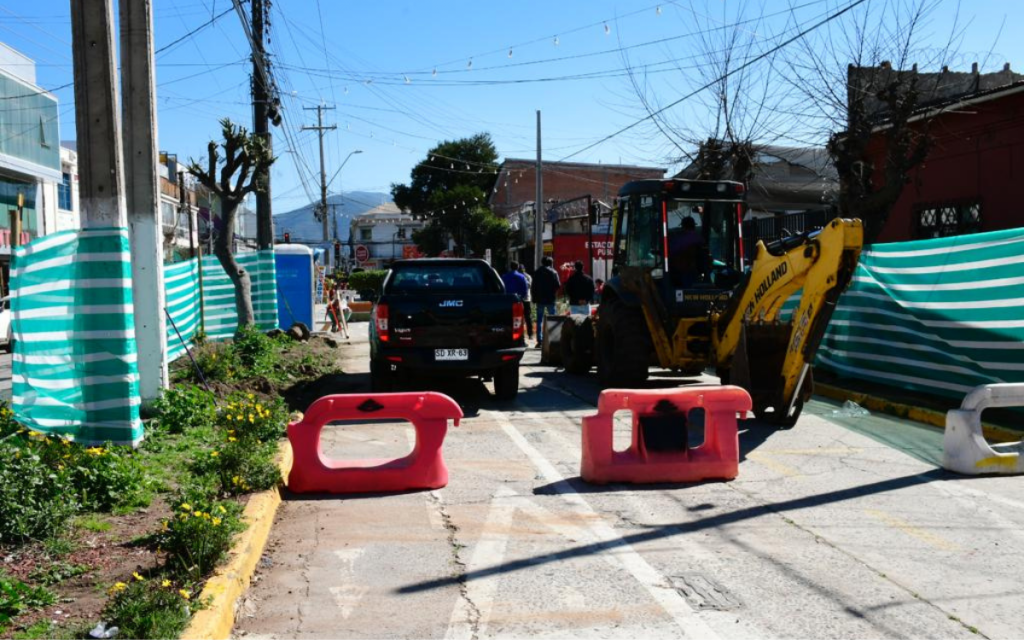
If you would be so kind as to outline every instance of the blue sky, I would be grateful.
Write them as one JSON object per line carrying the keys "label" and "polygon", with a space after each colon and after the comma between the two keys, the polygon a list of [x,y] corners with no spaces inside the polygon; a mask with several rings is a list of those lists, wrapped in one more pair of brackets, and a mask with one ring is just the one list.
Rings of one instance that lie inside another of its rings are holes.
{"label": "blue sky", "polygon": [[[717,121],[707,90],[667,110],[664,125],[676,128],[675,143],[649,121],[596,146],[589,146],[646,115],[625,68],[631,66],[640,91],[660,106],[686,96],[716,74],[706,52],[726,50],[726,41],[739,42],[737,58],[750,61],[806,27],[847,6],[851,0],[699,0],[671,2],[604,0],[482,2],[478,0],[363,2],[328,0],[273,0],[270,46],[285,109],[285,131],[275,128],[274,208],[278,213],[301,206],[318,196],[318,152],[315,132],[298,129],[315,123],[316,112],[302,109],[324,103],[335,107],[324,119],[339,126],[325,137],[327,174],[332,175],[349,152],[358,149],[330,190],[387,191],[390,183],[407,179],[410,168],[438,141],[489,131],[503,157],[535,156],[535,110],[543,110],[545,159],[671,166],[687,146],[684,139],[704,137]],[[185,158],[203,153],[223,116],[251,126],[248,90],[248,44],[229,0],[155,1],[157,62],[160,147]],[[841,50],[858,17],[874,36],[891,29],[911,0],[869,1],[755,65],[747,72],[753,95],[769,95],[780,107],[747,127],[774,143],[822,142],[828,115],[811,114],[785,74],[807,59],[806,51]],[[951,0],[926,0],[930,10],[914,34],[912,59],[926,69],[940,61],[965,72],[976,59],[988,72],[1008,63],[1024,71],[1024,43],[1017,35],[1024,26],[1024,2],[1013,0],[956,3]],[[37,84],[49,89],[72,81],[69,0],[0,1],[0,40],[37,60]],[[73,91],[69,88],[56,91],[61,104],[61,138],[74,138]],[[213,25],[170,45],[225,10]]]}

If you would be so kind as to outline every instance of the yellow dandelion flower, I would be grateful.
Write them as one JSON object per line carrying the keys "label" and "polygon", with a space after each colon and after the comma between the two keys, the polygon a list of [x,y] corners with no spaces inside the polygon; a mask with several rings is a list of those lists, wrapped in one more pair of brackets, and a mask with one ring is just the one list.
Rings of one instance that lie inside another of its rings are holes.
{"label": "yellow dandelion flower", "polygon": [[237,442],[237,438],[233,437],[229,437],[228,440],[229,443]]}
{"label": "yellow dandelion flower", "polygon": [[191,592],[184,589],[179,589],[179,593],[185,600],[189,600],[191,596]]}
{"label": "yellow dandelion flower", "polygon": [[143,581],[144,579],[139,573],[135,572],[132,573],[134,574],[132,574],[135,579],[139,581]]}
{"label": "yellow dandelion flower", "polygon": [[262,410],[263,408],[261,404],[259,403],[257,403],[256,406],[257,410]]}
{"label": "yellow dandelion flower", "polygon": [[210,453],[211,457],[216,457],[220,454],[219,453],[218,451],[214,451]]}
{"label": "yellow dandelion flower", "polygon": [[248,392],[247,397],[250,400],[254,400],[255,398],[254,394]]}
{"label": "yellow dandelion flower", "polygon": [[236,475],[232,479],[232,483],[236,485],[239,484],[240,480],[240,477]]}
{"label": "yellow dandelion flower", "polygon": [[86,453],[92,455],[100,455],[103,453],[103,449],[99,447],[91,447],[87,449],[86,448]]}
{"label": "yellow dandelion flower", "polygon": [[125,590],[128,586],[123,582],[117,582],[111,587],[109,591],[111,594],[119,592]]}
{"label": "yellow dandelion flower", "polygon": [[204,511],[203,516],[206,519],[210,519],[211,517],[210,513]]}
{"label": "yellow dandelion flower", "polygon": [[165,579],[161,582],[162,587],[166,588],[171,586],[171,582],[169,579]]}
{"label": "yellow dandelion flower", "polygon": [[248,417],[250,423],[254,423],[254,415],[250,413]]}
{"label": "yellow dandelion flower", "polygon": [[187,503],[182,503],[179,508],[183,510],[184,511],[191,511],[192,509],[191,505]]}
{"label": "yellow dandelion flower", "polygon": [[221,519],[219,518],[214,517],[212,520],[213,527],[214,526],[219,526],[220,522],[221,524]]}
{"label": "yellow dandelion flower", "polygon": [[223,514],[227,512],[226,511],[223,506],[220,505],[219,504],[217,508],[219,512]]}
{"label": "yellow dandelion flower", "polygon": [[188,514],[184,513],[183,513],[179,515],[179,519],[182,521],[184,521],[188,519]]}
{"label": "yellow dandelion flower", "polygon": [[195,511],[192,515],[195,517],[202,517],[203,513],[204,512],[199,511]]}

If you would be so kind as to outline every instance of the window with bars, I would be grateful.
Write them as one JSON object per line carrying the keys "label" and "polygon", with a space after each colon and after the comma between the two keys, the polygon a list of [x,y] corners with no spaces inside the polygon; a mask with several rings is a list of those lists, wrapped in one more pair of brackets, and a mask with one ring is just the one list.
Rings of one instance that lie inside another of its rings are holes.
{"label": "window with bars", "polygon": [[980,202],[971,202],[936,205],[926,205],[918,209],[915,214],[914,221],[915,225],[914,234],[914,239],[926,239],[978,233],[982,230],[982,212]]}

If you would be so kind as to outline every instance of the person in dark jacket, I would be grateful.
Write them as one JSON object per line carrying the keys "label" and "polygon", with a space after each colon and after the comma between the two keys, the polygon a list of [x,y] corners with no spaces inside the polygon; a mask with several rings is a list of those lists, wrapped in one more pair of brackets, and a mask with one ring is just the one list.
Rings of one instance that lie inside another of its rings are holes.
{"label": "person in dark jacket", "polygon": [[556,270],[552,267],[554,261],[549,257],[543,257],[541,267],[534,272],[531,290],[531,297],[536,309],[537,317],[537,347],[542,346],[543,336],[543,325],[545,315],[555,315],[555,303],[558,292],[561,286],[560,278]]}
{"label": "person in dark jacket", "polygon": [[593,279],[583,271],[584,265],[581,260],[574,263],[574,272],[567,280],[565,286],[565,293],[571,307],[578,307],[571,311],[574,313],[584,313],[589,315],[589,305],[593,303],[595,292],[595,285]]}

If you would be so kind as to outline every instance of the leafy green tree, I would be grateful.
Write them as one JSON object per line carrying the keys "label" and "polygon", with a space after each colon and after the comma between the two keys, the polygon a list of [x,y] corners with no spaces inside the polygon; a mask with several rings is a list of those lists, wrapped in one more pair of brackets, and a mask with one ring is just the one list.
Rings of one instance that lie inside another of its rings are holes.
{"label": "leafy green tree", "polygon": [[481,133],[468,138],[442,142],[428,151],[427,157],[412,169],[410,184],[392,184],[392,195],[395,202],[403,211],[427,218],[428,223],[424,228],[414,233],[413,238],[419,248],[428,255],[437,255],[448,248],[450,242],[454,242],[456,255],[483,255],[488,247],[492,250],[495,262],[503,262],[510,236],[508,221],[496,217],[486,206],[486,195],[493,186],[498,155],[489,134]]}

